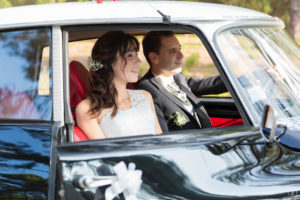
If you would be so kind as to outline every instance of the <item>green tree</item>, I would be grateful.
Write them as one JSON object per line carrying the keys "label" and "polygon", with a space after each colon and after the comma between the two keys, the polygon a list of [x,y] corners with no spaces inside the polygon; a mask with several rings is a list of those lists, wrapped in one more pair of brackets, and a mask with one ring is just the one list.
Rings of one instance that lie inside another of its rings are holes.
{"label": "green tree", "polygon": [[66,0],[36,0],[36,4],[40,4],[53,3],[60,3],[68,1]]}
{"label": "green tree", "polygon": [[291,20],[290,21],[289,32],[292,38],[298,42],[300,45],[300,0],[291,0],[291,4],[290,17]]}
{"label": "green tree", "polygon": [[279,0],[281,1],[275,0],[250,0],[252,1],[246,0],[200,0],[198,1],[205,2],[217,3],[236,6],[252,9],[258,11],[274,16],[281,18],[284,22],[288,29],[290,18],[290,12],[291,0]]}
{"label": "green tree", "polygon": [[16,6],[29,5],[40,4],[55,3],[70,2],[74,2],[91,1],[89,0],[0,0],[0,8],[12,7]]}
{"label": "green tree", "polygon": [[12,4],[8,1],[10,0],[0,0],[0,8],[3,8],[12,7]]}
{"label": "green tree", "polygon": [[10,1],[12,5],[12,6],[16,6],[27,5],[35,4],[35,1],[37,0],[10,0]]}

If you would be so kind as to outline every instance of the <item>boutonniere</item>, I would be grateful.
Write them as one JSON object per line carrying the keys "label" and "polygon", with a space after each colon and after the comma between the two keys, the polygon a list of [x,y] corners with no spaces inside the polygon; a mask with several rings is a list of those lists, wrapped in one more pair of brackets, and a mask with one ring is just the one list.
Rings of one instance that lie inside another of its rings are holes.
{"label": "boutonniere", "polygon": [[180,126],[180,128],[187,123],[187,121],[183,115],[179,112],[178,111],[174,113],[169,115],[169,119],[173,119],[175,124],[178,126]]}

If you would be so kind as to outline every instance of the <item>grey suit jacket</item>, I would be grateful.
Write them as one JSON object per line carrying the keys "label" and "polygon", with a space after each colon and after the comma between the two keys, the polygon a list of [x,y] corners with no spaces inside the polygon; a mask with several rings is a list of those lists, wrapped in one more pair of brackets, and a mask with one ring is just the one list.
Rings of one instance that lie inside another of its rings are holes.
{"label": "grey suit jacket", "polygon": [[[139,82],[136,89],[142,89],[146,90],[151,93],[154,103],[158,119],[163,132],[178,130],[191,129],[195,129],[200,128],[194,116],[190,114],[182,104],[180,100],[172,94],[167,91],[161,84],[159,80],[153,74],[150,69],[145,75]],[[185,92],[188,98],[194,107],[199,119],[201,124],[201,128],[211,127],[211,123],[205,109],[198,98],[196,96],[207,94],[214,94],[221,93],[227,91],[227,90],[220,76],[217,76],[204,79],[187,78],[181,73],[174,76],[175,81],[179,86],[181,90]],[[178,112],[186,119],[186,123],[184,125],[180,126],[175,123],[174,119],[170,119],[170,116],[175,114],[173,113]]]}

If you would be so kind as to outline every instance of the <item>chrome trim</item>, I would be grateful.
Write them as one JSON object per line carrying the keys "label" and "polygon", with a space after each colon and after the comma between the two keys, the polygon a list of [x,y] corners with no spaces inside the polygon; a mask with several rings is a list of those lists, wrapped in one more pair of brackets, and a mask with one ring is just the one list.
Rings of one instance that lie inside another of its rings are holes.
{"label": "chrome trim", "polygon": [[76,186],[82,189],[89,188],[95,188],[104,186],[109,185],[111,185],[113,181],[117,179],[117,177],[115,176],[94,176],[85,175],[77,177],[72,181],[74,181]]}
{"label": "chrome trim", "polygon": [[62,34],[61,30],[59,26],[53,26],[52,29],[52,50],[53,76],[53,120],[56,121],[60,122],[59,126],[63,126],[64,118],[63,91],[63,72],[62,68],[63,64],[62,51]]}
{"label": "chrome trim", "polygon": [[63,37],[63,41],[62,45],[63,51],[63,66],[64,88],[64,100],[65,120],[65,126],[67,126],[68,136],[68,140],[69,142],[73,142],[74,140],[74,125],[75,123],[72,114],[70,102],[70,92],[69,87],[70,89],[69,80],[69,69],[68,50],[68,43],[69,39],[68,36],[68,32],[64,31],[62,33]]}

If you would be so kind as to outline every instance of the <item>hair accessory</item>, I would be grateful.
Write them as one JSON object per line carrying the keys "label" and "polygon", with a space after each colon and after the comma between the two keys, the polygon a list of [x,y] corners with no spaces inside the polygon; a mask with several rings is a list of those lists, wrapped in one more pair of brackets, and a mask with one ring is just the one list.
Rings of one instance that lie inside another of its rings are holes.
{"label": "hair accessory", "polygon": [[103,67],[105,66],[99,61],[95,61],[97,60],[92,59],[92,57],[88,57],[88,65],[91,71],[96,71]]}

